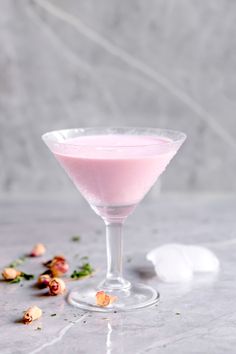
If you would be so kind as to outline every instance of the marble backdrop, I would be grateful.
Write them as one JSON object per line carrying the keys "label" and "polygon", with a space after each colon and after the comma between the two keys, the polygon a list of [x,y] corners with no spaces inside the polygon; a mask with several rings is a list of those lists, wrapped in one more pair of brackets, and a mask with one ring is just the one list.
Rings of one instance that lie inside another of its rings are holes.
{"label": "marble backdrop", "polygon": [[219,193],[236,191],[236,74],[236,2],[232,0],[214,1],[174,0],[0,0],[0,149],[0,195],[35,196],[76,195],[75,189],[42,143],[40,135],[46,131],[65,127],[119,125],[164,127],[182,130],[188,134],[188,140],[162,179],[161,184],[162,191]]}

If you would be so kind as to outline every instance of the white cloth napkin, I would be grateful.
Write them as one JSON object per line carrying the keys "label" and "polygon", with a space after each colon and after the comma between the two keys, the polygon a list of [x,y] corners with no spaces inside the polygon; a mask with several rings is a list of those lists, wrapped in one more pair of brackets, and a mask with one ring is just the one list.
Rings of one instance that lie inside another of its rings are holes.
{"label": "white cloth napkin", "polygon": [[194,272],[217,272],[219,269],[219,261],[213,252],[206,248],[201,246],[190,245],[176,244],[166,244],[150,251],[146,256],[147,259],[153,263],[156,273],[159,279],[165,282],[172,283],[189,281],[193,278]]}

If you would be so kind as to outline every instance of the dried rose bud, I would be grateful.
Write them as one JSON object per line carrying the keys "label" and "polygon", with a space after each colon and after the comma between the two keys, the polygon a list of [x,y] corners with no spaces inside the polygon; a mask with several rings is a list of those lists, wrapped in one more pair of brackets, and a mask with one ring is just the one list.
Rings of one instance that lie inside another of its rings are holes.
{"label": "dried rose bud", "polygon": [[48,261],[45,263],[43,264],[48,268],[49,268],[54,277],[59,277],[65,274],[69,269],[69,265],[64,256],[58,255],[53,258],[53,259]]}
{"label": "dried rose bud", "polygon": [[49,283],[51,279],[51,276],[48,274],[42,274],[38,277],[37,284],[39,288],[44,288],[48,287]]}
{"label": "dried rose bud", "polygon": [[12,268],[5,268],[2,273],[3,278],[6,280],[13,280],[19,276],[20,276],[22,272],[16,269]]}
{"label": "dried rose bud", "polygon": [[24,324],[28,324],[35,320],[36,320],[42,316],[42,311],[39,307],[35,306],[33,306],[29,308],[24,312],[23,321]]}
{"label": "dried rose bud", "polygon": [[103,291],[100,291],[96,293],[96,304],[99,306],[105,307],[117,300],[117,298],[116,296],[108,295]]}
{"label": "dried rose bud", "polygon": [[58,255],[56,256],[52,259],[44,263],[43,262],[44,266],[46,266],[47,268],[51,268],[53,265],[54,264],[57,262],[62,261],[66,261],[65,257],[61,255]]}
{"label": "dried rose bud", "polygon": [[54,256],[53,260],[55,261],[59,261],[66,260],[66,258],[62,255],[58,255]]}
{"label": "dried rose bud", "polygon": [[66,260],[54,260],[52,263],[52,267],[51,265],[50,269],[54,277],[59,277],[64,275],[69,270],[69,266]]}
{"label": "dried rose bud", "polygon": [[39,243],[35,245],[30,254],[30,256],[35,257],[42,256],[46,251],[46,249],[44,245],[40,243]]}
{"label": "dried rose bud", "polygon": [[66,287],[64,281],[62,279],[58,278],[52,278],[50,282],[49,283],[48,288],[49,286],[49,291],[50,295],[57,295],[61,294],[65,291]]}

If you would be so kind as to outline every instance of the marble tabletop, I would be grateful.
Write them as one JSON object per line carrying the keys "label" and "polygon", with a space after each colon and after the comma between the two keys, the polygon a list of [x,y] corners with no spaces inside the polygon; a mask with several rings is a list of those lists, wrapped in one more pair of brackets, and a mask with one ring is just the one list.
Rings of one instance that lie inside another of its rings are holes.
{"label": "marble tabletop", "polygon": [[[198,353],[235,353],[236,339],[236,197],[218,196],[191,196],[161,196],[157,201],[145,200],[127,221],[124,240],[124,265],[126,277],[132,280],[141,281],[158,289],[161,295],[160,304],[155,307],[134,312],[103,314],[83,312],[69,305],[64,296],[50,297],[34,286],[34,281],[25,282],[18,284],[7,284],[3,281],[0,282],[0,303],[1,307],[0,326],[0,354],[43,353],[115,354]],[[78,201],[72,200],[1,200],[0,205],[1,268],[28,252],[35,243],[42,242],[47,246],[47,252],[43,260],[47,260],[55,254],[62,253],[70,260],[71,269],[78,264],[80,256],[89,256],[90,263],[96,268],[99,276],[105,271],[105,247],[104,226],[102,222],[90,209],[85,202],[78,197]],[[145,259],[145,253],[154,247],[168,242],[178,242],[203,245],[213,250],[220,259],[221,267],[218,275],[196,275],[193,281],[185,284],[165,284],[158,281],[151,266]],[[20,320],[25,309],[34,304],[43,309],[43,317],[29,325],[23,325]],[[38,274],[42,270],[42,258],[29,258],[22,267],[23,271]],[[72,242],[71,237],[78,234],[82,237],[80,242]],[[72,281],[67,287],[71,288],[76,284]]]}

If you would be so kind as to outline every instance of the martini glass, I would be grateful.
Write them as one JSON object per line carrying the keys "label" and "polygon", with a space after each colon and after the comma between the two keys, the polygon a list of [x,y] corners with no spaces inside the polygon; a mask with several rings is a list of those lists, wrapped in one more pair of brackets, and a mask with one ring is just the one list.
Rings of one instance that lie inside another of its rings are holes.
{"label": "martini glass", "polygon": [[[155,289],[143,284],[132,284],[127,280],[123,278],[122,269],[122,230],[124,222],[154,184],[178,150],[186,138],[186,134],[176,131],[163,129],[141,128],[91,128],[69,129],[45,133],[42,138],[82,195],[88,202],[94,211],[104,220],[106,227],[107,261],[107,269],[106,278],[97,284],[94,279],[90,279],[71,291],[68,298],[70,303],[80,308],[87,310],[104,312],[119,311],[128,311],[153,305],[158,302],[159,294]],[[96,293],[102,290],[109,295],[116,296],[117,300],[106,307],[96,306]]]}

